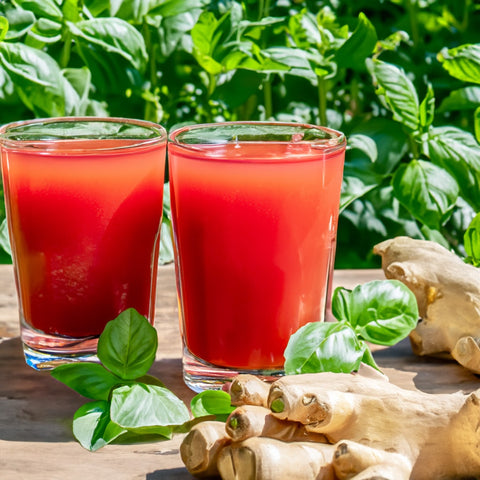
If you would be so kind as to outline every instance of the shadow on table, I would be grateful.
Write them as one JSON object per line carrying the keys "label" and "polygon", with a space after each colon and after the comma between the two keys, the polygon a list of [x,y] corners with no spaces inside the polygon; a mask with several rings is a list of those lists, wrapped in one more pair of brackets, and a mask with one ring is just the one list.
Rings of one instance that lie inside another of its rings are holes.
{"label": "shadow on table", "polygon": [[145,480],[190,480],[194,478],[183,468],[172,468],[174,469],[157,470],[153,472],[147,474]]}
{"label": "shadow on table", "polygon": [[[71,426],[74,413],[82,405],[91,400],[80,395],[52,377],[48,372],[37,371],[26,365],[23,353],[20,337],[3,340],[0,344],[0,440],[17,441],[59,442],[74,441]],[[182,379],[181,360],[175,358],[156,361],[149,372],[158,377],[177,395],[188,405],[193,394],[185,385]]]}
{"label": "shadow on table", "polygon": [[415,355],[412,351],[408,337],[392,347],[375,351],[373,354],[375,360],[381,369],[395,369],[397,376],[404,374],[408,374],[417,389],[427,393],[453,393],[459,391],[463,391],[469,393],[480,388],[480,378],[462,366],[452,359],[446,358],[423,356]]}

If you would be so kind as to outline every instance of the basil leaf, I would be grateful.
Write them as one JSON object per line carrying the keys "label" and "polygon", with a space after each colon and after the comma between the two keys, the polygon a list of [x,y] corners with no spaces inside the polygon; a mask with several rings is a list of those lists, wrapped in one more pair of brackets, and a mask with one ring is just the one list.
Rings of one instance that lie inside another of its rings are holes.
{"label": "basil leaf", "polygon": [[368,65],[376,83],[376,92],[379,97],[383,98],[387,106],[393,114],[393,119],[401,123],[407,128],[412,131],[416,131],[419,126],[419,102],[416,90],[413,84],[402,69],[392,64],[376,60],[369,60]]}
{"label": "basil leaf", "polygon": [[479,145],[472,134],[456,127],[452,126],[445,126],[432,128],[429,133],[427,140],[428,155],[433,162],[448,171],[457,182],[460,188],[462,197],[476,210],[480,210],[480,198],[478,194],[480,190],[480,150]]}
{"label": "basil leaf", "polygon": [[0,247],[7,253],[11,256],[12,255],[9,236],[7,220],[3,219],[2,223],[0,225]]}
{"label": "basil leaf", "polygon": [[154,433],[170,437],[172,430],[171,426],[181,425],[191,419],[187,408],[184,403],[169,390],[159,386],[143,384],[136,384],[132,386],[123,386],[115,389],[112,394],[110,414],[113,421],[124,428],[137,433]]}
{"label": "basil leaf", "polygon": [[431,163],[421,160],[413,160],[407,164],[402,164],[396,171],[392,180],[392,184],[395,197],[406,207],[417,220],[431,228],[438,229],[446,222],[453,212],[459,193],[459,187],[457,183],[446,170]]}
{"label": "basil leaf", "polygon": [[376,29],[363,12],[359,13],[357,26],[352,34],[335,53],[335,58],[339,67],[349,67],[361,70],[365,70],[365,59],[374,51],[377,41],[377,36]]}
{"label": "basil leaf", "polygon": [[427,131],[429,126],[433,123],[435,111],[435,100],[433,88],[430,84],[427,89],[427,93],[424,99],[420,104],[419,115],[420,126],[422,127],[423,131]]}
{"label": "basil leaf", "polygon": [[358,339],[354,331],[347,322],[312,322],[301,328],[291,336],[284,354],[285,360],[284,368],[287,375],[305,373],[327,372],[349,373],[358,369],[367,348],[366,344]]}
{"label": "basil leaf", "polygon": [[5,69],[15,85],[15,89],[24,104],[38,115],[61,116],[65,114],[65,103],[64,78],[58,65],[54,59],[45,52],[20,43],[10,43],[2,42],[0,46],[0,65]]}
{"label": "basil leaf", "polygon": [[114,53],[127,60],[130,65],[140,71],[145,69],[148,58],[144,39],[138,31],[131,25],[127,22],[118,18],[111,17],[109,18],[96,18],[75,23],[67,22],[70,31],[75,39],[82,47],[87,49],[93,46],[97,47],[104,52],[110,54]]}
{"label": "basil leaf", "polygon": [[473,219],[465,232],[464,237],[464,243],[465,249],[467,256],[467,261],[475,266],[480,266],[480,214],[477,214]]}
{"label": "basil leaf", "polygon": [[80,407],[74,415],[73,424],[73,433],[75,437],[82,446],[88,450],[95,451],[111,442],[127,431],[111,421],[109,412],[110,408],[109,402],[103,401],[94,401],[86,404]]}
{"label": "basil leaf", "polygon": [[341,287],[335,290],[332,300],[332,312],[337,319],[342,322],[348,322],[358,336],[362,339],[380,345],[393,345],[407,336],[416,326],[418,319],[418,308],[415,296],[402,282],[395,280],[378,280],[357,286],[351,291]]}
{"label": "basil leaf", "polygon": [[51,370],[51,375],[56,379],[63,383],[78,393],[88,398],[99,400],[108,400],[109,398],[111,389],[121,383],[122,379],[113,374],[107,370],[100,364],[84,362],[63,364]]}
{"label": "basil leaf", "polygon": [[211,415],[215,415],[217,420],[221,421],[225,421],[228,415],[236,408],[231,405],[231,397],[227,392],[220,390],[206,390],[196,395],[191,401],[191,410],[194,417],[199,417]]}
{"label": "basil leaf", "polygon": [[146,374],[154,361],[158,344],[158,340],[156,330],[147,320],[134,309],[130,308],[121,313],[116,319],[107,323],[98,341],[97,356],[106,368],[123,379],[134,379]]}
{"label": "basil leaf", "polygon": [[480,84],[480,44],[466,44],[455,48],[449,49],[442,49],[437,58],[447,72],[452,76],[460,80],[473,83]]}
{"label": "basil leaf", "polygon": [[476,86],[470,86],[451,91],[447,97],[443,99],[438,109],[439,113],[462,110],[471,110],[480,106],[480,87]]}

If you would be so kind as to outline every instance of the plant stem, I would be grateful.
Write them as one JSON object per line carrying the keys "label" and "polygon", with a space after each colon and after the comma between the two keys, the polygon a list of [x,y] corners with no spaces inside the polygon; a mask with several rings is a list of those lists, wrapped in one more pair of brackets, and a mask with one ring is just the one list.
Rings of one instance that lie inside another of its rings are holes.
{"label": "plant stem", "polygon": [[63,41],[63,45],[60,56],[59,63],[60,67],[65,69],[68,65],[70,59],[71,49],[71,34],[69,30],[65,29],[65,32]]}
{"label": "plant stem", "polygon": [[318,114],[318,118],[319,124],[323,126],[327,126],[327,109],[326,86],[326,82],[323,77],[317,75],[318,91],[318,107],[319,111]]}
{"label": "plant stem", "polygon": [[408,13],[410,23],[410,27],[413,44],[413,49],[415,50],[419,48],[420,37],[417,19],[418,14],[417,7],[415,0],[406,0],[406,6]]}
{"label": "plant stem", "polygon": [[272,90],[272,86],[271,82],[270,75],[267,75],[264,80],[263,83],[264,103],[265,113],[265,117],[266,119],[270,119],[272,117],[273,111]]}

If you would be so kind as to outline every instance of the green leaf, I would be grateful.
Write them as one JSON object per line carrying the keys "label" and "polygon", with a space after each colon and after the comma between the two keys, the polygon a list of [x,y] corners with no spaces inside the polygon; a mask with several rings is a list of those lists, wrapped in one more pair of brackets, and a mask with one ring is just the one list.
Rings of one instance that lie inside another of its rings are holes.
{"label": "green leaf", "polygon": [[55,1],[56,0],[16,0],[15,3],[25,10],[33,12],[37,18],[44,18],[61,22],[63,17],[62,12]]}
{"label": "green leaf", "polygon": [[201,9],[211,2],[208,0],[155,0],[154,2],[150,1],[149,16],[158,15],[166,18],[175,16],[189,12],[196,9]]}
{"label": "green leaf", "polygon": [[480,150],[479,145],[472,134],[453,126],[445,126],[430,129],[426,144],[428,155],[433,162],[449,172],[459,185],[462,197],[476,210],[480,210],[480,197],[478,192],[480,191]]}
{"label": "green leaf", "polygon": [[220,390],[207,390],[195,395],[191,401],[191,410],[194,417],[200,417],[204,416],[215,415],[216,419],[220,421],[225,421],[228,416],[235,408],[231,404],[231,397],[227,392]]}
{"label": "green leaf", "polygon": [[4,40],[8,32],[9,27],[9,23],[7,18],[2,16],[0,18],[0,42]]}
{"label": "green leaf", "polygon": [[429,84],[426,96],[420,105],[419,114],[420,125],[423,131],[427,131],[429,126],[433,123],[435,112],[435,100],[433,88]]}
{"label": "green leaf", "polygon": [[66,96],[66,111],[68,115],[74,115],[81,116],[86,114],[89,104],[89,97],[91,86],[91,71],[86,67],[79,68],[68,68],[63,70],[62,73],[68,86],[66,86],[71,95]]}
{"label": "green leaf", "polygon": [[418,308],[415,296],[404,284],[396,280],[380,280],[370,282],[356,287],[351,291],[341,287],[335,290],[332,300],[332,312],[337,319],[342,322],[348,322],[360,338],[369,342],[381,345],[393,345],[407,336],[416,326],[418,319]]}
{"label": "green leaf", "polygon": [[122,379],[134,379],[147,373],[155,359],[158,342],[156,330],[145,318],[134,309],[130,308],[121,313],[116,319],[107,323],[98,341],[97,354],[104,366]]}
{"label": "green leaf", "polygon": [[475,110],[474,117],[474,128],[476,140],[480,143],[480,107],[479,107]]}
{"label": "green leaf", "polygon": [[4,218],[1,223],[0,226],[0,247],[7,253],[11,256],[12,255],[9,236],[8,229],[8,224],[6,218]]}
{"label": "green leaf", "polygon": [[4,18],[3,23],[7,20],[8,22],[8,30],[4,39],[9,41],[19,39],[25,35],[36,21],[35,15],[31,12],[20,8],[15,8],[10,5],[5,5],[3,14],[0,18]]}
{"label": "green leaf", "polygon": [[480,84],[480,44],[467,44],[451,49],[443,49],[437,56],[437,58],[447,72],[453,77],[463,81]]}
{"label": "green leaf", "polygon": [[408,129],[412,131],[417,131],[419,124],[419,102],[416,90],[413,84],[402,69],[392,64],[376,60],[370,60],[368,63],[370,70],[375,79],[377,95],[384,99],[385,103],[393,114],[393,119],[401,123]]}
{"label": "green leaf", "polygon": [[144,71],[148,60],[148,57],[144,40],[141,34],[131,25],[122,19],[114,18],[96,18],[94,19],[81,21],[76,23],[67,22],[70,31],[78,45],[80,55],[84,56],[86,62],[89,58],[84,52],[95,47],[107,55],[115,54],[121,57],[140,72]]}
{"label": "green leaf", "polygon": [[473,219],[465,232],[464,237],[464,244],[468,262],[479,268],[480,264],[480,214],[477,214]]}
{"label": "green leaf", "polygon": [[113,421],[124,428],[137,433],[152,433],[168,436],[172,433],[171,426],[181,425],[190,420],[190,416],[187,408],[184,403],[169,390],[159,386],[143,384],[136,384],[132,386],[123,386],[116,389],[112,393],[110,414]]}
{"label": "green leaf", "polygon": [[446,112],[464,110],[472,110],[480,106],[480,87],[474,86],[470,86],[452,91],[441,103],[438,109],[438,112],[442,113]]}
{"label": "green leaf", "polygon": [[335,54],[335,60],[340,67],[349,68],[354,68],[360,70],[365,70],[365,59],[372,54],[376,46],[377,38],[376,29],[363,12],[358,15],[358,23],[353,33],[337,51]]}
{"label": "green leaf", "polygon": [[111,421],[109,412],[110,408],[109,402],[101,401],[90,402],[84,405],[79,408],[74,415],[73,424],[73,433],[75,437],[84,448],[91,451],[95,451],[111,442],[127,431]]}
{"label": "green leaf", "polygon": [[431,228],[438,229],[446,222],[453,212],[459,193],[459,188],[457,183],[447,171],[437,165],[421,160],[413,160],[407,164],[403,164],[398,168],[393,177],[392,182],[395,197],[400,201],[417,220]]}
{"label": "green leaf", "polygon": [[367,348],[365,344],[358,339],[353,329],[345,322],[312,322],[301,328],[291,336],[284,354],[285,358],[284,370],[287,375],[305,373],[328,372],[349,373],[358,369]]}
{"label": "green leaf", "polygon": [[230,12],[225,13],[218,21],[213,13],[205,10],[200,16],[197,22],[191,31],[191,36],[193,43],[193,54],[200,66],[210,74],[215,75],[221,73],[223,68],[220,59],[217,58],[216,51],[217,47],[222,45],[230,35],[230,26],[229,21]]}
{"label": "green leaf", "polygon": [[124,381],[104,368],[102,365],[94,363],[80,362],[76,363],[70,363],[59,366],[50,371],[52,376],[78,393],[88,398],[96,400],[108,400],[112,389]]}
{"label": "green leaf", "polygon": [[65,114],[64,81],[60,68],[54,59],[45,52],[20,43],[11,43],[1,42],[0,47],[0,64],[7,72],[14,83],[16,91],[23,102],[28,108],[39,116],[61,116]]}

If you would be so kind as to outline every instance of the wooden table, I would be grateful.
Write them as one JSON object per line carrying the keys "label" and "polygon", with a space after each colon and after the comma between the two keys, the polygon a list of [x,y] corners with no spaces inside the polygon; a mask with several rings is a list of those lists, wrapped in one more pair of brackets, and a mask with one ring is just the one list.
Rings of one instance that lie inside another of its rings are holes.
{"label": "wooden table", "polygon": [[[71,421],[76,408],[88,401],[55,380],[46,372],[36,372],[25,364],[19,337],[17,303],[11,266],[1,265],[0,270],[0,480],[7,480],[141,480],[180,480],[192,478],[184,468],[179,455],[180,436],[165,442],[136,445],[110,445],[94,453],[84,450],[74,439],[71,432]],[[448,393],[460,390],[470,392],[480,387],[480,379],[452,361],[417,357],[412,354],[408,339],[393,347],[376,350],[374,356],[378,364],[389,377],[391,382],[408,389],[417,389],[431,393]],[[173,265],[160,267],[157,296],[156,326],[159,337],[159,345],[157,359],[151,371],[188,404],[194,394],[183,384],[181,372],[181,344],[179,336],[174,272]],[[381,270],[350,270],[335,272],[334,283],[349,288],[371,280],[384,278]]]}

